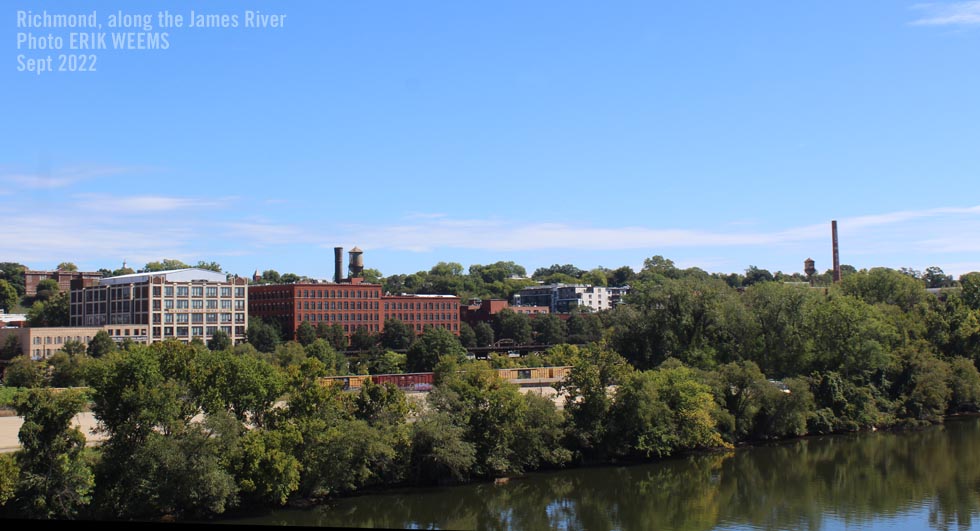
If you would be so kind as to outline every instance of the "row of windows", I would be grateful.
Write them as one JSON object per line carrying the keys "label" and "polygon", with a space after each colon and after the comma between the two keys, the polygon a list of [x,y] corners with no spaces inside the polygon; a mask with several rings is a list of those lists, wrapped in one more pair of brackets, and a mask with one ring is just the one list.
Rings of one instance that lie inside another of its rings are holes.
{"label": "row of windows", "polygon": [[[197,337],[206,338],[212,336],[218,329],[231,336],[233,328],[230,326],[210,326],[202,327],[198,326],[184,327],[179,326],[175,327],[168,327],[155,327],[152,329],[154,338],[169,337]],[[245,326],[234,326],[235,335],[242,336],[245,334]]]}
{"label": "row of windows", "polygon": [[[165,299],[162,302],[163,309],[185,309],[189,308],[194,309],[218,309],[220,304],[220,309],[232,309],[233,305],[235,310],[245,310],[245,301],[240,299],[236,300],[224,300],[210,299],[206,300],[200,299],[179,299],[175,300],[171,299]],[[153,300],[153,310],[158,312],[161,308],[161,300]]]}
{"label": "row of windows", "polygon": [[[176,294],[177,297],[205,297],[217,297],[220,289],[220,297],[232,297],[232,287],[204,286],[164,286],[162,292],[164,297],[172,297]],[[245,298],[245,287],[236,287],[234,290],[235,297]],[[155,286],[153,290],[154,296],[159,297],[161,293],[161,287]]]}
{"label": "row of windows", "polygon": [[458,320],[458,314],[446,313],[394,313],[390,314],[386,314],[385,319],[396,319],[404,322],[409,321],[454,321]]}
{"label": "row of windows", "polygon": [[[233,319],[233,313],[196,313],[192,314],[182,313],[168,313],[163,315],[157,314],[153,314],[153,324],[170,323],[196,323],[200,324],[207,323],[224,323],[231,323]],[[244,313],[234,314],[234,322],[239,323],[245,322],[245,317]]]}
{"label": "row of windows", "polygon": [[334,290],[307,290],[297,290],[297,297],[308,298],[380,298],[380,290],[342,290],[338,289]]}
{"label": "row of windows", "polygon": [[355,302],[341,301],[343,302],[328,302],[316,301],[312,302],[306,301],[301,302],[297,301],[297,311],[302,309],[309,310],[363,310],[378,309],[378,302],[373,302],[368,301],[363,303],[359,301]]}
{"label": "row of windows", "polygon": [[313,322],[317,322],[321,321],[325,322],[329,321],[333,322],[340,321],[377,321],[379,317],[375,314],[307,314],[303,315],[299,315],[300,320],[304,320]]}
{"label": "row of windows", "polygon": [[[84,336],[84,341],[82,336],[53,336],[48,336],[43,338],[44,344],[62,344],[67,341],[74,339],[76,341],[87,343],[91,340],[91,336]],[[38,336],[32,337],[32,342],[34,345],[38,345],[42,344],[42,338]]]}
{"label": "row of windows", "polygon": [[413,302],[386,302],[384,306],[384,310],[400,310],[404,309],[409,310],[426,310],[458,310],[459,308],[458,302],[451,303],[447,302],[421,302],[417,303]]}

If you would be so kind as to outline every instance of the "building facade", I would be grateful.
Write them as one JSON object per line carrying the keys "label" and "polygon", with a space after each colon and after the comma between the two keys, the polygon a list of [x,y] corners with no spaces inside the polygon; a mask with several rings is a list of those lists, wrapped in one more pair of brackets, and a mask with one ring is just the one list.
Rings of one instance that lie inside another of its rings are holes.
{"label": "building facade", "polygon": [[341,325],[348,335],[357,329],[362,327],[373,333],[381,332],[383,321],[381,314],[381,285],[361,282],[358,278],[349,283],[304,283],[249,286],[249,313],[268,321],[276,321],[286,330],[294,332],[304,320],[315,327],[321,323]]}
{"label": "building facade", "polygon": [[87,346],[97,332],[104,330],[102,327],[33,327],[21,328],[9,327],[0,329],[0,346],[5,345],[9,337],[16,337],[22,354],[36,360],[47,359],[60,350],[68,340],[78,341]]}
{"label": "building facade", "polygon": [[607,310],[622,302],[624,296],[629,290],[629,286],[619,287],[609,287],[573,284],[552,284],[525,288],[514,295],[514,306],[547,306],[552,313],[566,314],[576,307],[587,308],[592,311]]}
{"label": "building facade", "polygon": [[187,342],[195,338],[208,341],[216,331],[223,330],[235,344],[245,341],[248,316],[248,299],[247,280],[237,277],[229,279],[222,273],[193,268],[177,270],[131,274],[100,279],[96,286],[85,286],[78,282],[72,284],[70,303],[70,326],[105,328],[113,338],[120,341],[129,338],[134,341],[147,343],[171,339],[176,339]]}
{"label": "building facade", "polygon": [[87,286],[96,285],[102,277],[101,273],[97,272],[85,272],[60,270],[52,271],[28,270],[24,272],[25,278],[25,294],[32,297],[37,295],[37,286],[43,280],[50,279],[55,280],[58,284],[60,292],[68,292],[71,288],[72,282],[75,281]]}
{"label": "building facade", "polygon": [[425,295],[400,294],[382,296],[383,312],[383,320],[394,319],[404,322],[413,328],[417,334],[423,333],[426,327],[444,328],[459,336],[460,310],[460,299],[452,295]]}
{"label": "building facade", "polygon": [[380,285],[363,282],[361,278],[352,278],[340,283],[324,282],[249,286],[249,314],[265,320],[279,322],[283,330],[293,334],[305,320],[315,327],[322,323],[329,325],[339,324],[348,336],[362,327],[372,333],[381,333],[386,319],[398,319],[413,327],[419,335],[428,326],[447,328],[455,334],[459,334],[459,297],[444,295],[382,295]]}
{"label": "building facade", "polygon": [[517,313],[525,314],[531,317],[538,315],[545,315],[550,313],[550,308],[547,306],[532,306],[528,305],[520,306],[511,306],[505,299],[490,299],[482,300],[477,299],[471,300],[469,304],[460,306],[460,320],[472,326],[480,322],[492,323],[495,315],[505,309],[509,309]]}

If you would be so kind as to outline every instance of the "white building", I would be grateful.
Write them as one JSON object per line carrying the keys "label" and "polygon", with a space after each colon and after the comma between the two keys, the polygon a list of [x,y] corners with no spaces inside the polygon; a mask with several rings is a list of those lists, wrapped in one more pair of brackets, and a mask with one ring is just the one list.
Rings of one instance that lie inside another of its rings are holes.
{"label": "white building", "polygon": [[583,307],[595,312],[609,309],[622,302],[622,298],[629,290],[629,286],[619,287],[608,287],[577,284],[553,284],[524,288],[514,295],[513,302],[515,306],[548,306],[552,313],[567,313],[576,307]]}
{"label": "white building", "polygon": [[225,274],[196,268],[131,274],[101,279],[96,286],[84,287],[73,283],[70,301],[70,326],[104,327],[114,339],[121,341],[127,338],[137,342],[154,342],[172,338],[187,342],[196,337],[207,342],[216,331],[223,330],[236,344],[245,340],[248,314],[247,280],[243,278],[227,278]]}

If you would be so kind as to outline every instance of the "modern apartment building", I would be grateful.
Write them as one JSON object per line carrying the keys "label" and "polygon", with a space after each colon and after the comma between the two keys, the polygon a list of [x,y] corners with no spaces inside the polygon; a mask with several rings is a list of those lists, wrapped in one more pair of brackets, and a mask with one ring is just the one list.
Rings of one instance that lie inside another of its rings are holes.
{"label": "modern apartment building", "polygon": [[522,289],[513,298],[514,306],[546,306],[554,313],[567,313],[577,307],[584,307],[594,311],[607,310],[622,302],[622,298],[629,290],[629,286],[619,287],[608,287],[574,284],[549,284],[551,285],[534,286]]}
{"label": "modern apartment building", "polygon": [[236,343],[245,341],[248,316],[248,292],[246,279],[236,277],[229,279],[222,273],[193,268],[166,271],[138,273],[100,279],[96,286],[85,286],[78,282],[72,282],[70,305],[70,326],[103,327],[117,340],[129,338],[137,342],[153,342],[171,339],[187,341],[197,337],[207,342],[217,330],[222,330]]}

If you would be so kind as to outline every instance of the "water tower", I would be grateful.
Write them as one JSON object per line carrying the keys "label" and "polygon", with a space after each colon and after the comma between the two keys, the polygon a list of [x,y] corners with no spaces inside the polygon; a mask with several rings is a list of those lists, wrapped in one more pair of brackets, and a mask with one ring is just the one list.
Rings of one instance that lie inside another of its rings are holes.
{"label": "water tower", "polygon": [[350,278],[361,278],[364,268],[363,255],[362,257],[363,251],[355,246],[349,253],[349,266]]}

